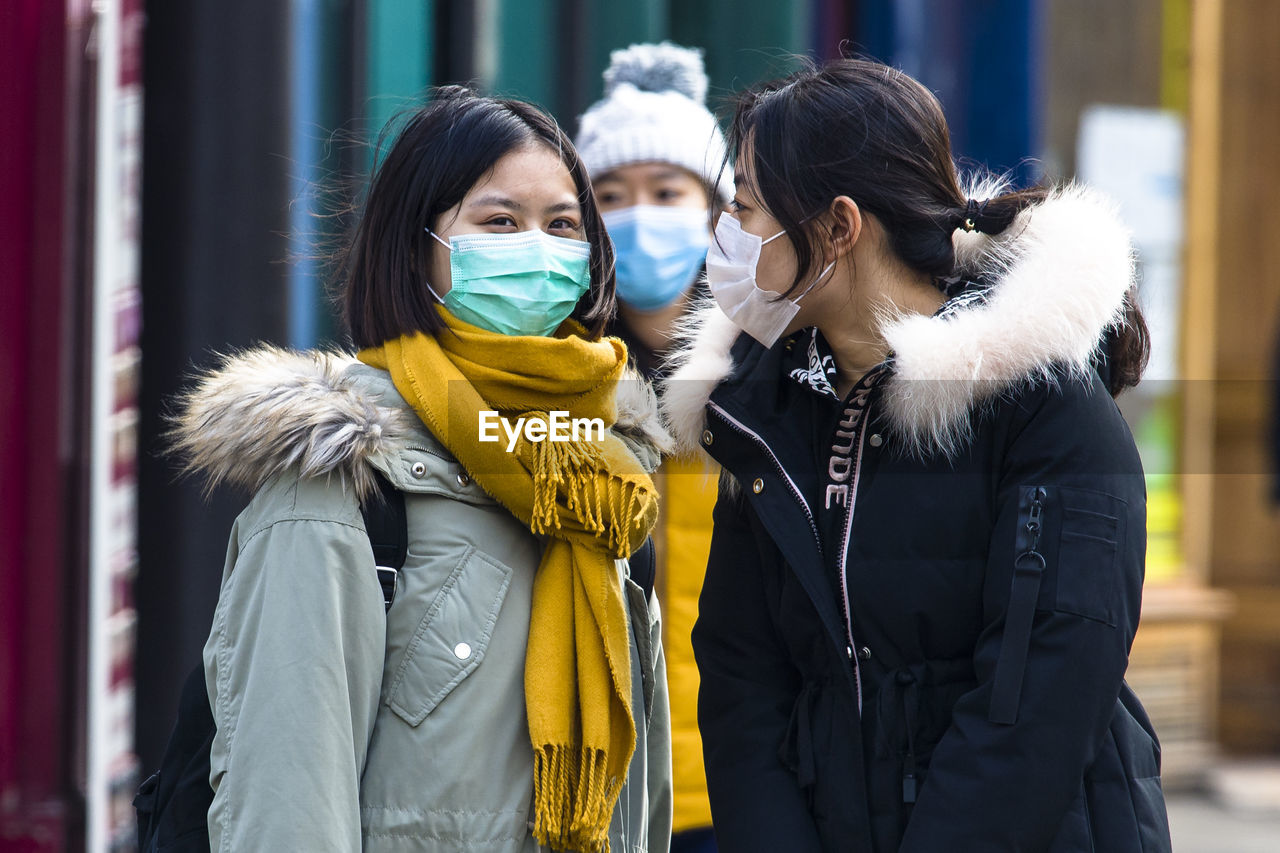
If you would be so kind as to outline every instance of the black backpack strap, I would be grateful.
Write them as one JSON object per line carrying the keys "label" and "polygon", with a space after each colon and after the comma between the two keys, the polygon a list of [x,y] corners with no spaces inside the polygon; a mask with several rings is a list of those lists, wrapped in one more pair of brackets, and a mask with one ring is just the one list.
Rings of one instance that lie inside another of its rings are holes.
{"label": "black backpack strap", "polygon": [[630,579],[644,591],[646,602],[652,595],[655,583],[656,569],[656,556],[652,538],[648,536],[642,546],[633,553],[629,559]]}
{"label": "black backpack strap", "polygon": [[207,814],[214,797],[210,782],[210,752],[216,729],[207,691],[203,664],[197,664],[185,681],[180,697],[177,720],[165,749],[159,770],[143,783],[134,802],[137,812],[139,836],[137,849],[143,853],[153,853],[161,849],[178,853],[209,850]]}
{"label": "black backpack strap", "polygon": [[378,492],[369,496],[361,502],[361,511],[372,548],[379,581],[382,588],[385,608],[389,610],[394,600],[399,572],[406,560],[408,543],[407,518],[403,493],[380,472],[374,471]]}

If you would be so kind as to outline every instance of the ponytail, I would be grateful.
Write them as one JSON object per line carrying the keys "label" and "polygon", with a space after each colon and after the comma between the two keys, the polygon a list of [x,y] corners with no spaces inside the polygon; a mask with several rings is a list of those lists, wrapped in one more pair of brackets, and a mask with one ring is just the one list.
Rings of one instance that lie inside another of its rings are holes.
{"label": "ponytail", "polygon": [[1004,193],[980,200],[970,198],[955,208],[948,223],[950,232],[957,230],[995,235],[1002,233],[1024,209],[1044,201],[1048,195],[1047,188],[1040,186],[1024,190]]}
{"label": "ponytail", "polygon": [[[1132,285],[1124,297],[1121,319],[1106,331],[1096,356],[1098,371],[1113,398],[1123,391],[1138,384],[1149,360],[1150,350],[1149,330],[1137,300],[1136,287]],[[955,208],[949,221],[948,236],[956,230],[981,233],[993,236],[1003,233],[1024,209],[1043,202],[1050,193],[1047,187],[1039,186],[1025,190],[1003,193],[981,200],[971,198]]]}

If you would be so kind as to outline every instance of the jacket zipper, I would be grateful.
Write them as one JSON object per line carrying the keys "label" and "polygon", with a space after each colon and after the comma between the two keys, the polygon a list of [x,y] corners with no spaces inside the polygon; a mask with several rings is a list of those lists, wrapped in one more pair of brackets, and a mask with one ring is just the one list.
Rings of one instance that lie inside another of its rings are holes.
{"label": "jacket zipper", "polygon": [[847,638],[854,667],[858,711],[861,718],[863,704],[863,697],[860,664],[853,632],[850,601],[847,576],[847,554],[850,541],[852,524],[858,493],[858,488],[862,466],[862,458],[866,428],[871,416],[871,408],[869,403],[862,413],[862,420],[858,435],[858,447],[854,465],[854,477],[851,486],[844,526],[841,548],[838,556],[839,574]]}
{"label": "jacket zipper", "polygon": [[820,554],[823,550],[815,519],[809,505],[796,485],[767,444],[760,436],[727,413],[724,409],[717,404],[709,401],[708,406],[714,411],[727,423],[738,431],[751,439],[768,455],[777,471],[787,483],[792,493],[803,509],[807,518],[815,544]]}

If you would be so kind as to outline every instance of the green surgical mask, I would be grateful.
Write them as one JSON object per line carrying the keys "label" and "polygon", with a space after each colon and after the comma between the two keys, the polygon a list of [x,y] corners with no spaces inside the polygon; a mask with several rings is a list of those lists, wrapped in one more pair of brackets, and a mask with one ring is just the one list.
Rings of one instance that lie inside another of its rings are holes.
{"label": "green surgical mask", "polygon": [[590,285],[590,247],[586,242],[553,236],[537,229],[515,233],[477,233],[450,236],[447,243],[427,227],[427,232],[450,250],[451,288],[440,301],[457,319],[500,334],[546,336],[554,332],[571,313]]}

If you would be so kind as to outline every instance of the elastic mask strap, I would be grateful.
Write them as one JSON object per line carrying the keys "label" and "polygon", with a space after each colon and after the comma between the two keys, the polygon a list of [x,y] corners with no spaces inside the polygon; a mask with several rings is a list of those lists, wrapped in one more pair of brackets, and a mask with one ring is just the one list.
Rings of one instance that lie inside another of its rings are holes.
{"label": "elastic mask strap", "polygon": [[[790,301],[797,303],[821,281],[834,266],[836,261],[834,260],[823,269],[823,270],[803,292]],[[776,239],[786,233],[785,229],[762,241],[761,246],[762,246]],[[801,220],[799,224],[803,224],[813,218],[813,216],[808,216]]]}
{"label": "elastic mask strap", "polygon": [[[762,246],[781,236],[785,233],[785,229],[762,241]],[[798,223],[802,225],[815,217],[812,214],[811,216],[807,216]]]}
{"label": "elastic mask strap", "polygon": [[424,231],[429,234],[438,242],[448,250],[452,251],[451,245],[428,227],[424,227]]}
{"label": "elastic mask strap", "polygon": [[[438,242],[448,250],[452,251],[450,244],[442,239],[433,231],[428,227],[424,227],[424,231],[432,236]],[[439,304],[444,304],[444,301],[429,283],[424,281],[424,283],[431,294]]]}
{"label": "elastic mask strap", "polygon": [[793,303],[797,303],[820,282],[835,265],[834,259],[830,264],[827,265],[819,275],[806,287],[804,291],[795,297],[789,300]]}

